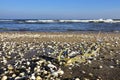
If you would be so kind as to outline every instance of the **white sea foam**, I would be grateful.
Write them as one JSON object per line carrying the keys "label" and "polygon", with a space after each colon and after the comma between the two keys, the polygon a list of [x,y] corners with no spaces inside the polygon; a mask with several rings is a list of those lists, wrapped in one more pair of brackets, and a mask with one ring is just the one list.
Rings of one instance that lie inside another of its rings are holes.
{"label": "white sea foam", "polygon": [[24,21],[18,20],[8,20],[10,19],[6,20],[8,19],[4,20],[5,19],[1,20],[3,19],[0,20],[2,22],[9,22],[13,21],[17,22],[21,21],[22,24],[22,22],[25,23],[23,22],[28,23],[56,23],[54,22],[63,23],[65,22],[66,23],[70,23],[83,22],[96,22],[94,23],[98,22],[109,23],[120,23],[120,20],[106,19],[95,19],[81,20],[33,20],[35,19],[31,20],[24,20],[26,21],[22,20]]}
{"label": "white sea foam", "polygon": [[4,22],[7,21],[5,22],[11,21],[15,21],[13,20],[3,20],[1,19],[0,21],[3,22]]}

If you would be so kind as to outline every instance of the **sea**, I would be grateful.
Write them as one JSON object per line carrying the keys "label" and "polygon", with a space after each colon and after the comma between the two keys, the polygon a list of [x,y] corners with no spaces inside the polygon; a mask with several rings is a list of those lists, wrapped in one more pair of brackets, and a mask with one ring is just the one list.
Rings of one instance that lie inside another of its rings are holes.
{"label": "sea", "polygon": [[119,21],[118,23],[106,22],[108,23],[102,22],[77,22],[70,20],[72,21],[68,21],[52,20],[42,20],[26,19],[0,19],[0,32],[15,31],[25,31],[40,32],[72,32],[87,31],[91,31],[96,32],[100,31],[105,32],[119,32],[120,30],[120,25]]}

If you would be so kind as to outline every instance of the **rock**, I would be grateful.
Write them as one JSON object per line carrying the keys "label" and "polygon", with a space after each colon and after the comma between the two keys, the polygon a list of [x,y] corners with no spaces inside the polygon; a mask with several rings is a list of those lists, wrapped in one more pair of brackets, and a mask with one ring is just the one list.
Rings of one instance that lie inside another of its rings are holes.
{"label": "rock", "polygon": [[87,72],[83,71],[81,72],[84,74]]}
{"label": "rock", "polygon": [[91,64],[93,62],[90,60],[88,60],[88,63]]}
{"label": "rock", "polygon": [[114,68],[114,66],[109,66],[110,68]]}
{"label": "rock", "polygon": [[93,74],[91,73],[89,73],[89,76],[93,77]]}
{"label": "rock", "polygon": [[13,74],[12,77],[15,78],[16,76],[16,74]]}
{"label": "rock", "polygon": [[21,74],[20,72],[20,76],[23,76],[21,77],[25,76],[25,74],[23,71]]}
{"label": "rock", "polygon": [[27,63],[28,67],[30,64],[30,62],[28,60]]}
{"label": "rock", "polygon": [[36,80],[42,80],[42,79],[39,75],[38,77],[37,75]]}
{"label": "rock", "polygon": [[46,65],[50,68],[51,72],[55,71],[53,70],[58,68],[56,66],[52,64],[50,64]]}
{"label": "rock", "polygon": [[2,61],[5,66],[7,63],[7,59],[3,56],[3,61]]}
{"label": "rock", "polygon": [[64,71],[60,69],[56,72],[58,72],[58,74],[63,75],[64,73]]}
{"label": "rock", "polygon": [[100,65],[99,68],[102,69],[103,67],[104,66]]}
{"label": "rock", "polygon": [[8,77],[7,76],[3,76],[1,80],[7,80]]}
{"label": "rock", "polygon": [[7,70],[13,70],[14,69],[12,65],[9,64],[7,68],[9,69]]}
{"label": "rock", "polygon": [[75,80],[81,80],[79,78],[75,78]]}
{"label": "rock", "polygon": [[89,80],[91,79],[85,78],[83,79],[85,80]]}
{"label": "rock", "polygon": [[29,79],[33,80],[37,79],[35,78],[35,74],[32,74],[31,78]]}
{"label": "rock", "polygon": [[52,74],[53,76],[58,77],[58,72],[53,72]]}

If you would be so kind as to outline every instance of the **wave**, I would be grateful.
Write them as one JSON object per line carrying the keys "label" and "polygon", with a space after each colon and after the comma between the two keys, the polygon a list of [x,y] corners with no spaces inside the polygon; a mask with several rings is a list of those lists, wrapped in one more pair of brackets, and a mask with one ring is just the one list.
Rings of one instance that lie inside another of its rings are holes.
{"label": "wave", "polygon": [[97,23],[102,23],[100,22],[105,23],[120,23],[120,20],[107,19],[103,20],[105,19],[91,20],[47,20],[33,19],[0,19],[0,23],[20,23],[18,24],[24,23],[28,24],[32,24],[36,23],[34,24],[38,23],[36,24],[49,23],[78,23],[83,22],[92,23],[90,22]]}

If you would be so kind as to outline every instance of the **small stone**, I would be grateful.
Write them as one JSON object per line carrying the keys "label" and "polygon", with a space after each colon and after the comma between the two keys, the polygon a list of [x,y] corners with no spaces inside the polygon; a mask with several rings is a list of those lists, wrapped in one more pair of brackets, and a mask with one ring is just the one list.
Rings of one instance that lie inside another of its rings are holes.
{"label": "small stone", "polygon": [[35,80],[35,74],[32,74],[31,79],[34,80]]}
{"label": "small stone", "polygon": [[91,73],[89,73],[89,76],[93,77],[93,74]]}
{"label": "small stone", "polygon": [[16,77],[16,74],[13,74],[12,76],[13,78]]}
{"label": "small stone", "polygon": [[100,65],[99,68],[102,69],[104,67]]}
{"label": "small stone", "polygon": [[109,66],[110,68],[114,68],[114,66]]}
{"label": "small stone", "polygon": [[14,79],[17,80],[21,80],[21,77],[18,76]]}
{"label": "small stone", "polygon": [[3,76],[1,80],[7,80],[7,76]]}
{"label": "small stone", "polygon": [[52,74],[53,76],[58,77],[58,72],[53,72]]}
{"label": "small stone", "polygon": [[13,66],[12,65],[8,65],[8,70],[13,70]]}
{"label": "small stone", "polygon": [[88,60],[88,63],[91,64],[92,63],[91,60]]}
{"label": "small stone", "polygon": [[56,66],[52,64],[48,64],[48,67],[51,68],[56,68],[54,69],[58,68]]}
{"label": "small stone", "polygon": [[83,71],[81,72],[84,74],[87,72]]}
{"label": "small stone", "polygon": [[7,60],[4,56],[3,58],[3,61],[2,61],[5,66],[7,64]]}
{"label": "small stone", "polygon": [[72,68],[73,67],[69,67],[70,71]]}
{"label": "small stone", "polygon": [[75,80],[81,80],[79,78],[75,78]]}
{"label": "small stone", "polygon": [[98,60],[95,58],[93,58],[93,60]]}
{"label": "small stone", "polygon": [[28,67],[30,64],[29,60],[27,63]]}
{"label": "small stone", "polygon": [[91,79],[85,78],[83,79],[85,80],[89,80]]}
{"label": "small stone", "polygon": [[116,64],[119,64],[119,60],[116,60]]}
{"label": "small stone", "polygon": [[37,75],[36,80],[42,80],[42,79],[39,75],[38,77]]}
{"label": "small stone", "polygon": [[60,69],[58,71],[58,73],[61,75],[65,74],[63,73],[65,72]]}
{"label": "small stone", "polygon": [[23,76],[21,77],[25,76],[25,74],[23,71],[21,74],[20,72],[20,76]]}
{"label": "small stone", "polygon": [[45,74],[49,73],[45,70],[44,73]]}

